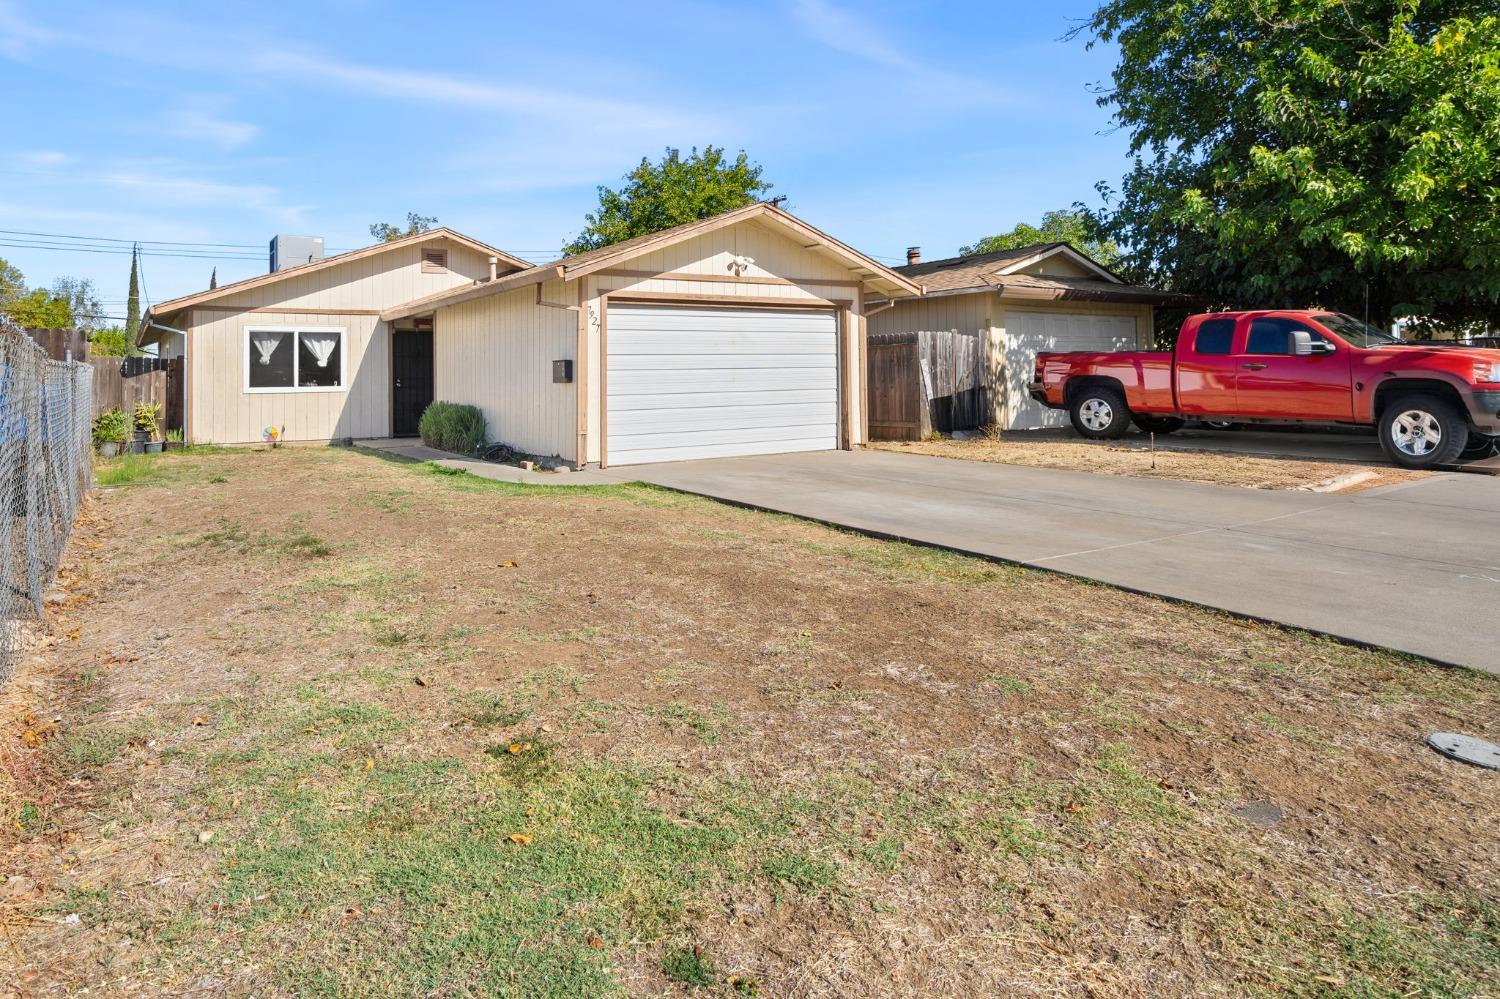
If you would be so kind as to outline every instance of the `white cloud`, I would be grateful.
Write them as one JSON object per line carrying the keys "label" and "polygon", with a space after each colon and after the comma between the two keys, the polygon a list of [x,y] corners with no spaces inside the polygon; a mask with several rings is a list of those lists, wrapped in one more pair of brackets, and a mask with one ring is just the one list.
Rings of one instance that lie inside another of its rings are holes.
{"label": "white cloud", "polygon": [[164,123],[165,133],[178,137],[207,141],[225,150],[235,149],[252,140],[259,132],[259,127],[255,124],[222,117],[205,108],[180,108],[169,113]]}
{"label": "white cloud", "polygon": [[902,82],[914,84],[927,92],[923,95],[928,105],[933,94],[941,95],[953,107],[961,104],[1008,105],[1017,103],[1016,95],[983,79],[970,77],[931,65],[912,55],[873,23],[869,12],[847,9],[827,0],[790,0],[790,12],[807,36],[823,45],[861,60],[903,71],[885,82],[892,91]]}
{"label": "white cloud", "polygon": [[870,25],[867,16],[846,10],[824,0],[793,0],[792,14],[810,37],[830,47],[865,60],[900,68],[917,69],[919,64],[901,51],[881,33]]}
{"label": "white cloud", "polygon": [[74,162],[75,158],[65,153],[55,150],[34,150],[16,154],[13,159],[17,167],[31,170],[52,168],[65,166]]}
{"label": "white cloud", "polygon": [[447,75],[364,65],[334,58],[282,49],[267,48],[250,54],[248,63],[258,73],[277,73],[305,80],[318,79],[357,93],[373,94],[416,102],[433,102],[451,106],[488,109],[533,119],[578,121],[581,116],[606,126],[625,125],[637,129],[665,129],[686,130],[702,128],[709,124],[697,116],[680,113],[656,103],[625,102],[569,93],[559,89],[541,89],[473,81]]}
{"label": "white cloud", "polygon": [[96,179],[99,184],[132,194],[141,203],[154,203],[174,207],[192,206],[229,207],[253,212],[269,218],[281,225],[294,226],[302,225],[312,206],[283,204],[280,189],[270,185],[256,184],[232,184],[174,174],[163,168],[153,167],[148,169],[127,169],[101,174]]}

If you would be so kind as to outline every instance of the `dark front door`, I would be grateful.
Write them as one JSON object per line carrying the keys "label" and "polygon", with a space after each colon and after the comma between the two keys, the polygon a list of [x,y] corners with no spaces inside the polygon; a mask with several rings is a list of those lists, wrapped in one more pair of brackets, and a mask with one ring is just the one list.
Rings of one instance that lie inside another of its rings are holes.
{"label": "dark front door", "polygon": [[431,332],[396,331],[393,335],[393,434],[397,437],[417,436],[420,417],[433,399],[433,348]]}

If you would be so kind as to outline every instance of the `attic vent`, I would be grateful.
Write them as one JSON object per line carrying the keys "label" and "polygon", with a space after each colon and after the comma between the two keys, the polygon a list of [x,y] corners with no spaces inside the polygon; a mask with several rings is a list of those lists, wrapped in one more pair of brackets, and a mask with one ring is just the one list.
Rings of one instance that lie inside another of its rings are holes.
{"label": "attic vent", "polygon": [[445,273],[448,268],[448,254],[446,249],[423,249],[422,254],[421,269],[422,273]]}

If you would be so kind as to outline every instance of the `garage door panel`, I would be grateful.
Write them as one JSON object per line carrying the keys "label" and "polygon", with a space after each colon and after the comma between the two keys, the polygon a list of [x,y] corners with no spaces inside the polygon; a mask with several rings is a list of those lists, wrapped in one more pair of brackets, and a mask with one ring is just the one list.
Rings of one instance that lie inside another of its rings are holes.
{"label": "garage door panel", "polygon": [[617,306],[610,311],[607,347],[607,454],[611,465],[836,448],[839,415],[836,322],[832,313],[630,306]]}
{"label": "garage door panel", "polygon": [[665,400],[657,393],[615,395],[611,390],[610,413],[612,424],[621,413],[634,411],[721,406],[743,406],[799,404],[824,404],[837,408],[837,389],[830,387],[818,388],[712,392],[685,392],[676,394]]}
{"label": "garage door panel", "polygon": [[634,435],[618,439],[611,433],[610,463],[624,465],[649,462],[685,460],[701,458],[705,449],[712,448],[714,457],[730,457],[772,453],[784,453],[835,449],[836,438],[826,434],[819,425],[803,428],[779,428],[775,434],[754,430],[743,430],[727,434],[700,432],[673,434]]}
{"label": "garage door panel", "polygon": [[786,405],[720,406],[672,409],[644,409],[611,414],[609,424],[612,441],[634,434],[679,432],[685,427],[708,431],[808,426],[828,426],[836,420],[836,406],[832,404],[790,404]]}
{"label": "garage door panel", "polygon": [[783,389],[816,389],[832,387],[835,383],[833,369],[811,368],[724,370],[691,370],[669,371],[645,370],[616,370],[611,360],[608,388],[610,398],[637,395],[671,396],[688,393],[773,391]]}
{"label": "garage door panel", "polygon": [[764,350],[757,351],[719,352],[617,354],[611,344],[611,371],[646,370],[650,371],[701,370],[720,370],[726,358],[733,358],[734,370],[777,369],[789,367],[834,369],[835,365],[826,350],[821,353],[806,350],[796,352],[776,353]]}
{"label": "garage door panel", "polygon": [[1036,353],[1047,351],[1118,351],[1135,349],[1137,341],[1135,318],[1130,316],[1009,311],[1007,315],[1005,353],[1007,396],[1007,428],[1012,429],[1035,429],[1066,426],[1069,421],[1066,412],[1049,409],[1029,398],[1027,386],[1033,376]]}

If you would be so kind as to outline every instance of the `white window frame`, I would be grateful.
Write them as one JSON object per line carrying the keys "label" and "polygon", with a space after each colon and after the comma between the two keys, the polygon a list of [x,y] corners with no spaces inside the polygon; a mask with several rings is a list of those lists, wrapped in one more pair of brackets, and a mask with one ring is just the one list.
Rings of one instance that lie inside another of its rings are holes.
{"label": "white window frame", "polygon": [[[248,394],[332,393],[348,391],[348,350],[349,340],[347,327],[319,326],[276,326],[256,325],[243,328],[243,348],[242,355],[244,368],[243,393]],[[288,333],[292,335],[293,385],[285,387],[251,387],[250,380],[252,365],[252,338],[255,333]],[[300,364],[300,350],[297,338],[298,333],[336,333],[340,335],[338,352],[340,361],[339,386],[299,386]]]}

